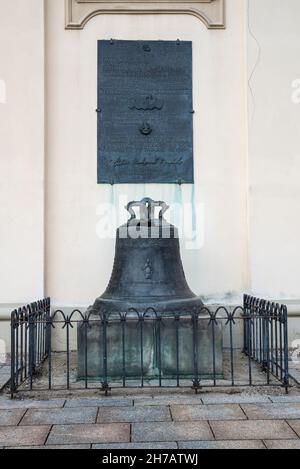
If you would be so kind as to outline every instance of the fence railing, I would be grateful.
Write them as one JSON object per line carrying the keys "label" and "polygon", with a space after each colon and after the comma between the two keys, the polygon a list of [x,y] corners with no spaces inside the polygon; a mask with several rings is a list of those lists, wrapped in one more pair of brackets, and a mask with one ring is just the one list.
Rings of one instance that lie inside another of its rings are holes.
{"label": "fence railing", "polygon": [[[244,353],[248,356],[249,360],[253,360],[260,364],[265,372],[269,381],[271,375],[276,376],[288,389],[289,383],[289,359],[288,336],[288,315],[287,306],[246,295],[244,295]],[[253,378],[249,374],[249,382]]]}
{"label": "fence railing", "polygon": [[11,397],[19,390],[23,392],[33,391],[97,389],[106,393],[114,388],[141,387],[191,387],[196,392],[205,387],[283,386],[288,393],[289,383],[288,360],[288,323],[286,307],[245,295],[243,307],[229,308],[222,306],[215,308],[204,308],[193,312],[159,314],[152,308],[142,312],[131,309],[125,312],[99,314],[92,310],[87,313],[75,310],[68,314],[61,310],[50,313],[50,298],[45,299],[14,311],[11,316]]}
{"label": "fence railing", "polygon": [[30,304],[13,311],[11,315],[11,395],[17,390],[18,386],[28,379],[32,387],[34,376],[41,365],[47,358],[51,354],[50,350],[51,322],[51,305],[50,298],[46,298]]}

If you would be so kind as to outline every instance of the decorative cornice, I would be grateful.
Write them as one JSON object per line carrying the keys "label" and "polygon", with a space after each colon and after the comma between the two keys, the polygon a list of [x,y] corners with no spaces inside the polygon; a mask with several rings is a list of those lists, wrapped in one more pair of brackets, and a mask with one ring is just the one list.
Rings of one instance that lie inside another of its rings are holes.
{"label": "decorative cornice", "polygon": [[66,29],[83,29],[89,20],[95,16],[102,14],[187,14],[195,16],[199,19],[206,25],[208,29],[225,29],[225,0],[145,0],[141,1],[137,0],[127,1],[129,0],[113,0],[109,2],[106,0],[65,0],[66,14]]}

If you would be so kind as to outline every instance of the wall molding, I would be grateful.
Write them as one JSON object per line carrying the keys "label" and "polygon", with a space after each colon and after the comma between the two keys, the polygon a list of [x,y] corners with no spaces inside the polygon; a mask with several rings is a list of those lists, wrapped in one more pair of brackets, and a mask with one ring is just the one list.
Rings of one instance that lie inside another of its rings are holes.
{"label": "wall molding", "polygon": [[130,1],[126,0],[113,0],[109,2],[106,0],[65,0],[66,17],[65,26],[66,29],[75,30],[83,29],[90,19],[98,15],[105,14],[186,14],[195,16],[205,24],[208,29],[225,29],[225,0],[142,0],[134,0]]}

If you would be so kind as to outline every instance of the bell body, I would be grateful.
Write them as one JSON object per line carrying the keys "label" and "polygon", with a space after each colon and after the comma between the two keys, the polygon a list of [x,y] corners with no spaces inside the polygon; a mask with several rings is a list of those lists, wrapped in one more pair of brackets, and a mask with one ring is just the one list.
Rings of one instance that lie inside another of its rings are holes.
{"label": "bell body", "polygon": [[182,265],[177,228],[167,223],[164,219],[147,221],[138,224],[134,218],[135,223],[129,223],[120,227],[117,231],[114,266],[109,284],[104,294],[97,298],[92,308],[98,312],[127,312],[132,309],[142,312],[152,308],[158,313],[189,312],[201,309],[203,305],[202,300],[191,291],[187,283]]}

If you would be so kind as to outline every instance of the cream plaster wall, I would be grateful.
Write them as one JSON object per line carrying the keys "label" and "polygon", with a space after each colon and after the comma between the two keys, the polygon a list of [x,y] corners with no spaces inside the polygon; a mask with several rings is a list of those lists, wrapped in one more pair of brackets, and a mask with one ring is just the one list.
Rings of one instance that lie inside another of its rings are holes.
{"label": "cream plaster wall", "polygon": [[300,5],[299,0],[289,0],[285,2],[278,0],[250,0],[250,30],[248,37],[248,71],[252,93],[249,91],[249,235],[251,282],[252,290],[257,294],[285,300],[300,297],[300,243],[299,239],[300,223],[300,185],[299,181],[300,167],[300,102],[297,98],[300,86],[300,31],[299,27]]}
{"label": "cream plaster wall", "polygon": [[44,6],[42,0],[0,0],[0,78],[2,94],[0,101],[0,304],[6,303],[25,302],[44,295],[44,125]]}
{"label": "cream plaster wall", "polygon": [[[0,315],[0,319],[7,316],[13,304],[27,302],[47,294],[52,297],[54,305],[87,305],[105,288],[111,272],[114,250],[114,239],[99,239],[96,232],[100,210],[105,202],[119,203],[125,192],[129,200],[147,195],[170,202],[190,201],[193,195],[190,187],[184,186],[181,192],[172,186],[97,186],[96,181],[96,55],[97,39],[175,39],[192,40],[194,52],[195,164],[195,205],[201,209],[196,218],[203,245],[198,249],[188,249],[187,239],[182,240],[182,256],[188,281],[195,292],[212,301],[239,302],[244,288],[258,295],[289,301],[291,315],[299,314],[300,282],[299,220],[300,188],[298,177],[300,166],[299,132],[300,126],[299,5],[298,0],[288,0],[288,8],[283,8],[282,0],[227,0],[227,30],[210,32],[198,19],[191,16],[142,16],[130,15],[98,16],[91,20],[82,31],[65,31],[64,0],[46,0],[46,46],[44,42],[44,0],[0,0]],[[0,338],[9,341],[9,324],[0,321]],[[292,338],[299,337],[299,321],[293,319],[290,333]],[[44,98],[46,102],[46,132],[44,132]],[[44,192],[46,215],[44,220]],[[46,76],[44,70],[46,56]]]}
{"label": "cream plaster wall", "polygon": [[88,304],[105,289],[111,272],[114,252],[114,239],[100,240],[95,233],[98,220],[97,208],[101,203],[113,200],[117,203],[124,192],[132,200],[147,195],[171,202],[191,199],[191,187],[183,187],[181,196],[172,186],[100,186],[96,184],[96,119],[97,39],[140,39],[193,40],[194,107],[195,111],[194,132],[196,187],[195,203],[201,206],[201,219],[197,220],[203,228],[203,246],[199,249],[187,249],[183,239],[182,255],[188,281],[197,294],[222,296],[242,292],[247,285],[246,160],[247,151],[246,102],[245,10],[243,1],[227,0],[227,29],[223,31],[210,31],[197,19],[191,16],[138,15],[100,16],[93,18],[82,31],[64,31],[64,5],[62,0],[48,0],[46,17],[47,77],[47,179],[46,260],[47,272],[46,276],[47,294],[51,295],[55,305]]}

